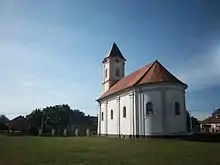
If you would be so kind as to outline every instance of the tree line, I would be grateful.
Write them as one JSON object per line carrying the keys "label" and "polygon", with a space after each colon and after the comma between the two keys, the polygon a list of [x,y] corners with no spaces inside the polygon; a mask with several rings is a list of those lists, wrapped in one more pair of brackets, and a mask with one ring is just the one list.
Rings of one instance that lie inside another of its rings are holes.
{"label": "tree line", "polygon": [[[30,128],[29,133],[34,135],[38,134],[39,128],[40,130],[41,128],[44,133],[51,133],[51,129],[55,129],[57,134],[62,134],[64,129],[67,129],[69,133],[70,132],[77,128],[84,131],[88,128],[91,130],[96,131],[97,129],[97,123],[98,125],[97,117],[92,117],[79,110],[80,109],[71,109],[69,105],[67,104],[63,104],[61,105],[49,106],[41,109],[37,108],[30,113],[25,118],[30,124]],[[197,124],[198,126],[198,119],[192,116],[190,117],[188,110],[187,112],[187,126],[189,131],[190,131],[191,125],[195,128]],[[0,130],[6,130],[7,128],[7,124],[10,120],[4,115],[0,115]],[[219,108],[212,113],[212,115],[220,114],[220,108]]]}
{"label": "tree line", "polygon": [[8,128],[6,124],[7,122],[8,124],[9,120],[5,115],[0,115],[0,130],[7,130]]}
{"label": "tree line", "polygon": [[[38,134],[39,129],[42,129],[43,133],[51,133],[51,130],[54,129],[56,130],[56,134],[62,134],[64,129],[67,129],[69,133],[70,132],[77,128],[80,130],[84,130],[88,128],[95,131],[97,130],[97,117],[92,117],[79,110],[80,109],[71,109],[69,105],[67,104],[63,104],[61,105],[49,106],[42,109],[37,108],[30,113],[25,118],[28,122],[30,124],[30,128],[29,133],[34,135]],[[9,121],[6,116],[2,115],[1,115],[0,119],[0,123],[5,123]]]}

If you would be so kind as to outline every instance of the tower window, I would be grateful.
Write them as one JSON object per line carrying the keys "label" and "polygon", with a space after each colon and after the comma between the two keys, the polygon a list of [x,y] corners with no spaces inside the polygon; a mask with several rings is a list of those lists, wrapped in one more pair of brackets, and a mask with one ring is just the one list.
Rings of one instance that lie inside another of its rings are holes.
{"label": "tower window", "polygon": [[123,110],[123,117],[126,118],[126,107],[124,105]]}
{"label": "tower window", "polygon": [[112,109],[110,113],[112,114],[110,114],[110,118],[113,119],[113,111]]}
{"label": "tower window", "polygon": [[176,102],[174,103],[175,115],[180,115],[180,106],[178,102]]}
{"label": "tower window", "polygon": [[103,122],[104,119],[104,115],[102,111],[101,113],[101,119]]}
{"label": "tower window", "polygon": [[107,78],[108,70],[109,69],[105,69],[105,78]]}
{"label": "tower window", "polygon": [[115,76],[118,77],[120,76],[120,72],[119,68],[116,68],[115,72]]}
{"label": "tower window", "polygon": [[152,102],[148,102],[146,105],[146,115],[154,114],[153,113],[153,103]]}
{"label": "tower window", "polygon": [[114,60],[117,62],[115,63],[119,63],[119,59]]}

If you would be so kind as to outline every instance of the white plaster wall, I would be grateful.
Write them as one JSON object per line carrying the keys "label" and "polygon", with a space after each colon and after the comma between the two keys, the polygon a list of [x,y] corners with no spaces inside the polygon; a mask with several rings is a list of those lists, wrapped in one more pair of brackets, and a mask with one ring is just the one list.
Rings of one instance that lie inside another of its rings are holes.
{"label": "white plaster wall", "polygon": [[[103,92],[107,91],[109,89],[110,85],[109,81],[110,75],[110,64],[108,60],[103,66]],[[107,68],[107,77],[105,76],[105,72]]]}
{"label": "white plaster wall", "polygon": [[[106,134],[106,120],[107,120],[107,128],[108,126],[107,134],[112,135],[118,135],[120,130],[120,134],[125,135],[130,135],[133,133],[131,127],[133,126],[131,122],[132,122],[133,116],[131,119],[131,111],[133,110],[133,106],[131,109],[131,100],[132,100],[129,95],[131,91],[127,91],[123,93],[120,93],[118,96],[121,99],[117,100],[117,96],[114,96],[107,98],[104,100],[102,100],[101,107],[101,112],[104,112],[104,119],[105,120],[101,121],[101,134]],[[126,116],[124,119],[123,114],[123,107],[126,106]],[[107,117],[108,115],[107,119],[106,118],[106,102],[108,102],[107,107],[107,113],[108,111]],[[111,117],[111,108],[113,111],[113,119],[109,118]],[[120,115],[120,122],[119,119],[119,113]],[[99,116],[101,117],[101,113]],[[119,108],[120,105],[120,109]]]}
{"label": "white plaster wall", "polygon": [[101,120],[101,114],[99,114],[99,115],[101,122],[101,134],[106,134],[105,125],[106,118],[105,109],[105,103],[101,103],[101,112],[103,112],[104,120]]}
{"label": "white plaster wall", "polygon": [[[104,65],[103,63],[103,90],[104,92],[108,90],[112,84],[112,83],[117,82],[115,81],[122,79],[120,78],[124,77],[124,69],[125,63],[123,59],[119,58],[110,58],[112,59],[108,59],[105,63]],[[117,68],[120,70],[120,76],[118,77],[116,77],[115,72]],[[105,72],[107,68],[107,77],[105,77]],[[120,60],[119,61],[117,64],[116,59]]]}
{"label": "white plaster wall", "polygon": [[[107,118],[108,124],[108,134],[117,134],[117,123],[118,115],[117,117],[118,112],[117,114],[118,111],[117,102],[116,98],[108,101],[108,120]],[[110,112],[112,108],[113,112],[113,119],[110,118],[111,116]]]}
{"label": "white plaster wall", "polygon": [[[136,119],[137,119],[136,123],[137,127],[136,128],[137,134],[142,135],[155,135],[162,134],[160,135],[169,134],[174,134],[183,133],[187,131],[186,122],[185,99],[184,88],[180,86],[174,85],[163,84],[159,85],[146,85],[136,89],[135,100],[136,98],[136,112],[137,114]],[[149,114],[145,119],[146,109],[146,103],[150,101],[154,104],[154,114],[149,116]],[[175,116],[174,106],[175,101],[179,102],[181,110],[181,116]],[[138,90],[141,89],[141,91]]]}
{"label": "white plaster wall", "polygon": [[[123,59],[117,58],[112,58],[110,64],[111,62],[110,67],[110,73],[111,77],[115,80],[122,79],[120,78],[124,77],[124,69],[125,63]],[[120,76],[118,77],[115,76],[115,72],[118,67],[120,71]],[[119,61],[117,64],[116,59],[120,60]]]}
{"label": "white plaster wall", "polygon": [[218,124],[214,123],[216,124],[211,124],[211,131],[218,132],[220,131],[220,127],[219,129],[220,125],[220,124]]}
{"label": "white plaster wall", "polygon": [[[125,95],[120,97],[120,126],[121,130],[120,128],[120,133],[124,135],[128,135],[132,134],[131,131],[131,122],[130,124],[131,120],[131,111],[130,102],[130,98],[129,94],[127,94]],[[123,114],[123,107],[126,106],[126,116],[124,119]]]}
{"label": "white plaster wall", "polygon": [[110,87],[110,84],[108,80],[107,83],[106,81],[103,85],[103,93],[107,91]]}
{"label": "white plaster wall", "polygon": [[[161,92],[159,88],[158,90],[152,91],[144,91],[142,95],[142,99],[145,101],[142,101],[141,111],[142,113],[142,121],[141,125],[143,125],[142,132],[142,134],[146,135],[157,134],[161,134],[161,113],[162,109],[161,102]],[[154,111],[152,115],[147,115],[144,119],[144,117],[146,113],[146,105],[148,102],[152,102],[153,104],[153,111]]]}
{"label": "white plaster wall", "polygon": [[[171,134],[176,133],[186,132],[187,131],[186,120],[185,101],[185,97],[184,90],[178,89],[167,89],[165,94],[166,106],[166,127],[167,133]],[[174,103],[177,102],[180,104],[180,115],[175,115],[175,110]]]}
{"label": "white plaster wall", "polygon": [[[187,127],[186,126],[185,96],[184,89],[178,86],[164,85],[158,86],[143,86],[141,93],[136,90],[134,98],[134,106],[135,110],[134,115],[135,120],[134,127],[134,134],[141,135],[147,135],[170,134],[176,134],[186,132]],[[108,98],[107,116],[107,120],[106,118],[105,109],[106,104],[104,99],[101,105],[101,111],[104,112],[104,121],[101,121],[101,134],[106,134],[105,128],[106,120],[108,121],[107,125],[108,129],[107,133],[117,135],[119,130],[118,111],[118,101],[115,96]],[[120,93],[119,98],[120,96],[120,134],[127,135],[132,135],[132,118],[131,114],[133,109],[131,106],[131,100],[129,95],[132,91],[128,91],[125,93]],[[153,103],[154,113],[153,115],[150,115],[145,118],[146,110],[146,103],[150,101]],[[174,104],[177,101],[180,105],[181,114],[178,116],[175,115]],[[124,104],[126,107],[126,118],[123,118],[123,108]],[[110,115],[111,108],[113,111],[113,119],[110,119]]]}
{"label": "white plaster wall", "polygon": [[[103,75],[102,73],[103,77],[103,82],[105,82],[105,81],[109,80],[109,76],[110,76],[109,74],[110,70],[110,64],[108,60],[104,65],[103,63]],[[108,70],[107,77],[105,76],[105,72],[106,68]]]}
{"label": "white plaster wall", "polygon": [[98,106],[98,116],[96,117],[98,117],[97,130],[97,134],[98,136],[101,132],[100,127],[101,129],[101,116],[100,109],[101,111],[101,106],[102,105]]}

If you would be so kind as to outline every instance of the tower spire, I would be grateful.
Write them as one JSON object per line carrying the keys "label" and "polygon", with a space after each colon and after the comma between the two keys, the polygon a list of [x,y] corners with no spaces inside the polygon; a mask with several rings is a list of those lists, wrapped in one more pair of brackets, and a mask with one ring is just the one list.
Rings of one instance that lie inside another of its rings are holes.
{"label": "tower spire", "polygon": [[118,57],[124,60],[125,62],[126,60],[122,54],[119,48],[115,42],[114,40],[112,47],[109,52],[107,56],[107,57],[104,58],[103,63],[107,61],[106,60],[111,58]]}
{"label": "tower spire", "polygon": [[125,62],[126,60],[122,54],[120,50],[115,42],[113,42],[113,44],[107,56],[107,58],[106,56],[102,62],[103,64],[103,80],[104,92],[108,90],[110,88],[122,78],[124,77],[124,72]]}

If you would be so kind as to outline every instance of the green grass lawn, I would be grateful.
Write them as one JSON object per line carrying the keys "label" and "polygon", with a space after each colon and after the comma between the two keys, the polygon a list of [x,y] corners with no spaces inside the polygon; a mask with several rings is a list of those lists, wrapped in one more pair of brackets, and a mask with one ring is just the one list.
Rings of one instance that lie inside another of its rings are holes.
{"label": "green grass lawn", "polygon": [[120,165],[124,164],[133,165],[135,164],[140,165],[212,165],[220,165],[220,143],[195,142],[172,140],[136,140],[111,138],[85,137],[72,138],[46,137],[0,137],[0,165],[70,165],[74,164],[79,165],[99,165],[103,164]]}

